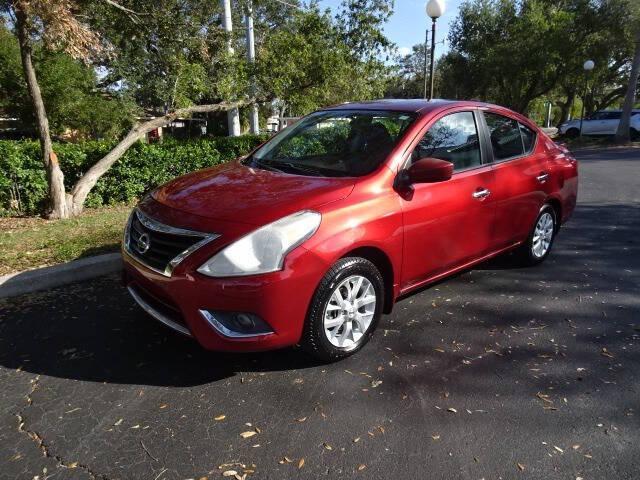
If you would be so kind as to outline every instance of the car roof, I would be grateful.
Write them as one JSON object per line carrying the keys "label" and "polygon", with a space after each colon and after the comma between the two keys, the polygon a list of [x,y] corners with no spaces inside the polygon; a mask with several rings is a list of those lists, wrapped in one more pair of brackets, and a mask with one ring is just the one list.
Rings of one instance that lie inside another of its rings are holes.
{"label": "car roof", "polygon": [[461,106],[473,106],[496,107],[487,103],[477,101],[437,99],[428,100],[424,99],[381,99],[362,102],[349,102],[324,108],[323,110],[372,110],[395,111],[420,113],[422,114],[448,107]]}

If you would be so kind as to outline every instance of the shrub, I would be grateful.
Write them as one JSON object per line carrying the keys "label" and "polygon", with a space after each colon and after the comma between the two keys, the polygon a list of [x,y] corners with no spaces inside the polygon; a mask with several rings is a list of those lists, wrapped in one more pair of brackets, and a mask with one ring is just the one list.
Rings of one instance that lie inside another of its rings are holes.
{"label": "shrub", "polygon": [[[133,202],[155,187],[177,176],[231,160],[245,154],[268,137],[247,135],[239,137],[224,137],[182,141],[167,139],[162,143],[153,144],[137,143],[126,152],[97,183],[89,195],[85,205],[91,207]],[[42,212],[46,204],[47,189],[46,174],[41,162],[39,142],[33,140],[15,141],[0,141],[0,215],[19,214],[33,215]],[[88,141],[76,144],[55,143],[54,147],[65,175],[65,185],[68,190],[84,172],[113,148],[114,141]]]}

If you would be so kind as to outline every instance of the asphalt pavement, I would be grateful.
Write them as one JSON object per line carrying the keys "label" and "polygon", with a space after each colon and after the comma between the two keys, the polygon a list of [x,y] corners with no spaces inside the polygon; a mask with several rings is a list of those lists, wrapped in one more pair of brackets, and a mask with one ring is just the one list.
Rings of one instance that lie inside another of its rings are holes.
{"label": "asphalt pavement", "polygon": [[572,220],[562,228],[549,260],[535,268],[515,268],[509,258],[500,258],[402,300],[383,320],[371,343],[354,357],[331,365],[318,365],[295,349],[261,354],[233,355],[208,352],[147,318],[128,296],[115,275],[0,302],[0,479],[147,479],[156,480],[218,478],[279,479],[352,478],[381,479],[638,479],[640,475],[640,148],[581,152],[579,205]]}

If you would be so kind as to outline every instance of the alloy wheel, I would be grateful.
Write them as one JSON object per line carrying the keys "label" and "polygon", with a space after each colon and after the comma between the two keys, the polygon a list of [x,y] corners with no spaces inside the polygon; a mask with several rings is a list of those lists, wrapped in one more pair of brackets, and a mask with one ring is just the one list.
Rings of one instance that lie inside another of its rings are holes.
{"label": "alloy wheel", "polygon": [[534,231],[532,245],[532,254],[537,258],[541,258],[545,256],[548,251],[553,239],[554,229],[554,221],[552,215],[548,212],[544,212],[539,218]]}
{"label": "alloy wheel", "polygon": [[370,327],[374,315],[377,300],[375,290],[371,282],[362,275],[354,275],[347,278],[335,287],[325,308],[323,319],[325,336],[332,345],[346,349],[355,348],[360,340]]}

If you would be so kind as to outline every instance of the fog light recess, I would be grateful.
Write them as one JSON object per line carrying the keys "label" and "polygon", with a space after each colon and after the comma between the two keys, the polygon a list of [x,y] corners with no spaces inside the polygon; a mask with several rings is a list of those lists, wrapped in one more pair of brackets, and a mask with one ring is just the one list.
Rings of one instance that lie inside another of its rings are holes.
{"label": "fog light recess", "polygon": [[255,314],[243,312],[228,312],[218,311],[200,310],[200,313],[214,329],[223,336],[231,338],[245,338],[272,334],[273,332],[267,323]]}

